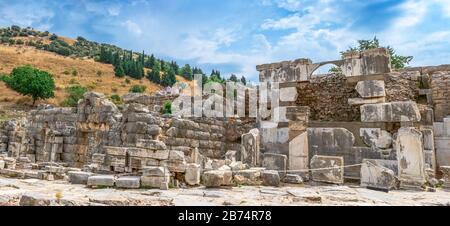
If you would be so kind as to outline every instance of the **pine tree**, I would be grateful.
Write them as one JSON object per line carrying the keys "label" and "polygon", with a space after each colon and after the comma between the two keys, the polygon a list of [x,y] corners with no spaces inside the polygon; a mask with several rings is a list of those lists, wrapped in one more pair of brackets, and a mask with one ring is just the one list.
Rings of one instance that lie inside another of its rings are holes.
{"label": "pine tree", "polygon": [[238,82],[238,79],[236,75],[235,74],[231,74],[230,79],[229,77],[229,81],[236,82]]}
{"label": "pine tree", "polygon": [[120,77],[124,77],[125,75],[124,69],[123,69],[122,65],[118,65],[118,66],[114,68],[115,74],[115,76]]}
{"label": "pine tree", "polygon": [[245,77],[243,75],[241,78],[241,83],[244,83],[242,84],[247,85],[247,82]]}
{"label": "pine tree", "polygon": [[160,73],[161,67],[159,62],[157,60],[154,65],[151,72],[149,72],[148,77],[148,79],[154,83],[159,84],[161,83]]}
{"label": "pine tree", "polygon": [[169,86],[173,86],[176,82],[176,78],[175,71],[171,68],[170,68],[163,77],[163,79],[161,83],[161,85],[165,86],[165,87]]}
{"label": "pine tree", "polygon": [[188,80],[192,80],[193,78],[193,72],[189,64],[186,64],[181,70],[181,76],[182,76]]}

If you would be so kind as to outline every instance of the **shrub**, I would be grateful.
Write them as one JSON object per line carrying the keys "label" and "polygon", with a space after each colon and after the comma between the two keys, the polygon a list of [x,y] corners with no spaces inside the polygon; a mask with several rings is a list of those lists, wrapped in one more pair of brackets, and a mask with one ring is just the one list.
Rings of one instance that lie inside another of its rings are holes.
{"label": "shrub", "polygon": [[130,90],[131,93],[144,93],[147,87],[142,85],[134,85]]}
{"label": "shrub", "polygon": [[164,104],[163,109],[163,114],[172,114],[172,103],[170,101],[166,101]]}
{"label": "shrub", "polygon": [[96,73],[98,77],[101,77],[102,75],[102,71],[97,71]]}
{"label": "shrub", "polygon": [[77,76],[78,75],[78,71],[75,69],[73,69],[72,74],[72,76]]}
{"label": "shrub", "polygon": [[2,79],[7,85],[7,86],[23,95],[31,96],[33,100],[33,106],[37,99],[46,99],[54,97],[55,83],[52,75],[45,71],[42,71],[31,66],[25,66],[14,68],[10,76],[8,77],[3,77]]}
{"label": "shrub", "polygon": [[77,86],[68,87],[66,90],[66,91],[69,95],[68,96],[61,104],[62,106],[67,107],[75,107],[78,105],[78,101],[83,98],[83,96],[88,90],[87,88],[79,85],[75,85]]}
{"label": "shrub", "polygon": [[62,73],[65,75],[70,75],[70,72],[67,70],[66,70]]}
{"label": "shrub", "polygon": [[115,94],[114,94],[110,96],[111,101],[115,104],[117,105],[122,104],[122,99],[119,95]]}
{"label": "shrub", "polygon": [[126,77],[125,82],[126,84],[130,84],[132,82],[127,78]]}

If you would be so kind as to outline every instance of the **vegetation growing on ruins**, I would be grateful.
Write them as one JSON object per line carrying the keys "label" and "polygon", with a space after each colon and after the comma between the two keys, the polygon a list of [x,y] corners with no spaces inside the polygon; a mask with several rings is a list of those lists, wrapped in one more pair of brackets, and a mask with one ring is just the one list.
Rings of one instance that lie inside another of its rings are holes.
{"label": "vegetation growing on ruins", "polygon": [[2,81],[4,81],[8,87],[14,90],[23,95],[27,96],[31,96],[33,100],[33,106],[37,100],[42,99],[46,99],[54,97],[55,83],[52,75],[45,71],[40,70],[31,66],[27,65],[28,66],[23,66],[13,69],[10,76],[2,76]]}
{"label": "vegetation growing on ruins", "polygon": [[163,114],[172,114],[172,103],[170,101],[166,101],[164,104],[163,109]]}
{"label": "vegetation growing on ruins", "polygon": [[[412,61],[413,57],[414,56],[405,56],[397,55],[396,52],[393,47],[389,46],[384,47],[386,48],[387,48],[390,54],[391,58],[391,64],[392,68],[397,69],[401,69],[405,67]],[[379,41],[377,37],[375,37],[371,40],[359,40],[358,42],[358,46],[356,47],[350,47],[350,48],[341,54],[344,54],[350,52],[362,52],[366,50],[378,48],[380,48],[384,46],[381,46]]]}
{"label": "vegetation growing on ruins", "polygon": [[61,104],[61,106],[68,107],[76,107],[78,103],[78,101],[82,99],[84,94],[89,90],[87,88],[79,85],[74,85],[76,86],[68,87],[66,90],[67,94],[68,92],[68,96]]}

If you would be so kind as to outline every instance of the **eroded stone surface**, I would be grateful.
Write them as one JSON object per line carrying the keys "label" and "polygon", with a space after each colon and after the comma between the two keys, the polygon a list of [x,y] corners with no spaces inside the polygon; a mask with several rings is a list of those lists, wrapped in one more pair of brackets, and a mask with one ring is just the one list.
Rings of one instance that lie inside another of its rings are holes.
{"label": "eroded stone surface", "polygon": [[343,157],[323,156],[316,155],[312,157],[310,164],[311,166],[312,173],[311,173],[313,181],[329,183],[336,184],[344,184],[344,169],[342,168],[344,165],[344,161]]}

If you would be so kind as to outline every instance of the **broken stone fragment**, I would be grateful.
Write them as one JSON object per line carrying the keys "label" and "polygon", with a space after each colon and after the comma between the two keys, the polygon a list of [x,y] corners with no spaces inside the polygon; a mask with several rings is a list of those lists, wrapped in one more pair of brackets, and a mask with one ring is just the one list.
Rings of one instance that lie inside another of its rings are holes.
{"label": "broken stone fragment", "polygon": [[138,189],[140,186],[140,177],[136,176],[124,176],[116,179],[115,183],[117,188],[134,189]]}
{"label": "broken stone fragment", "polygon": [[69,178],[69,182],[73,184],[82,184],[86,185],[88,181],[88,178],[93,175],[93,173],[80,171],[69,171],[68,174]]}
{"label": "broken stone fragment", "polygon": [[236,161],[238,162],[233,162],[229,165],[232,171],[237,171],[247,169],[248,167],[247,165],[242,163],[241,161]]}
{"label": "broken stone fragment", "polygon": [[249,181],[254,182],[261,179],[261,171],[256,169],[245,169],[247,170],[242,170],[234,172],[235,175],[237,175],[241,176]]}
{"label": "broken stone fragment", "polygon": [[197,164],[191,163],[192,164],[187,164],[186,168],[185,177],[185,181],[187,184],[192,186],[200,184],[201,174],[201,166]]}
{"label": "broken stone fragment", "polygon": [[344,161],[343,157],[325,156],[316,155],[312,157],[310,162],[312,174],[312,180],[318,182],[330,183],[335,184],[344,184]]}
{"label": "broken stone fragment", "polygon": [[264,185],[269,186],[273,186],[278,187],[280,184],[280,177],[278,172],[273,170],[266,170],[262,172],[262,180]]}
{"label": "broken stone fragment", "polygon": [[115,177],[112,175],[99,175],[95,176],[90,176],[88,179],[88,183],[86,184],[90,187],[114,187],[115,181]]}
{"label": "broken stone fragment", "polygon": [[238,151],[230,150],[226,152],[225,156],[225,160],[228,160],[229,162],[230,163],[235,162],[237,160],[236,155],[237,157],[237,152]]}
{"label": "broken stone fragment", "polygon": [[302,184],[304,182],[301,176],[296,174],[286,174],[287,175],[283,178],[283,182],[285,183],[294,184]]}
{"label": "broken stone fragment", "polygon": [[5,167],[5,161],[1,160],[0,161],[0,169],[4,169]]}
{"label": "broken stone fragment", "polygon": [[359,81],[357,84],[356,88],[355,88],[360,95],[360,96],[364,98],[368,98],[385,97],[386,95],[385,89],[385,85],[384,81],[378,80],[367,80],[365,81]]}
{"label": "broken stone fragment", "polygon": [[212,171],[208,171],[203,174],[202,179],[203,184],[207,187],[218,187],[222,186],[231,185],[232,181],[232,172],[230,171],[210,170]]}
{"label": "broken stone fragment", "polygon": [[396,175],[394,171],[386,167],[384,162],[390,160],[380,160],[364,159],[361,168],[361,187],[367,187],[385,190],[390,190],[396,187],[397,183]]}
{"label": "broken stone fragment", "polygon": [[388,132],[379,128],[361,128],[360,131],[360,135],[365,144],[370,147],[374,147],[383,149],[387,149],[392,147],[392,135]]}

